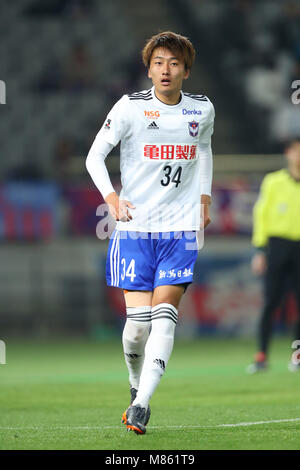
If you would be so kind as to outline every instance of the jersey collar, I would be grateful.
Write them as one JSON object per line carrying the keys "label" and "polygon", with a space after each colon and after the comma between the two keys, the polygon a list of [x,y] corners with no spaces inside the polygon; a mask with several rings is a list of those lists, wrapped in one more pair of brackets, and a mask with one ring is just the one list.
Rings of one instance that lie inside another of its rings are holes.
{"label": "jersey collar", "polygon": [[184,96],[182,90],[180,91],[181,97],[180,102],[174,105],[169,105],[165,103],[164,103],[156,97],[154,89],[155,88],[154,85],[151,89],[152,96],[154,101],[157,106],[160,106],[166,109],[175,108],[181,107],[183,102]]}

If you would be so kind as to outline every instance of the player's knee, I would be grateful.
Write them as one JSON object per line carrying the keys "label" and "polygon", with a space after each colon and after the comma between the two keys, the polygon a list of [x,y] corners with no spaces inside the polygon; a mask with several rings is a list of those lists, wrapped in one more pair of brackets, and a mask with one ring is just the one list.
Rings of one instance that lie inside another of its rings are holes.
{"label": "player's knee", "polygon": [[175,333],[176,324],[173,321],[169,320],[165,320],[164,322],[155,320],[157,321],[152,321],[152,333],[157,336],[162,337],[169,338],[173,338]]}
{"label": "player's knee", "polygon": [[168,338],[174,337],[176,325],[176,323],[175,319],[169,317],[155,318],[155,316],[153,320],[152,318],[151,327],[152,328],[151,332],[157,336],[161,336],[160,337],[164,336],[165,338],[170,337]]}
{"label": "player's knee", "polygon": [[139,327],[141,328],[136,328],[133,333],[132,341],[134,342],[138,342],[142,340],[145,336],[145,335],[148,330],[148,328],[143,328]]}
{"label": "player's knee", "polygon": [[176,324],[177,324],[178,312],[176,308],[171,303],[163,302],[152,308],[151,315],[151,321],[152,331],[156,334],[170,337],[174,336]]}
{"label": "player's knee", "polygon": [[178,308],[180,302],[180,298],[175,297],[167,295],[159,298],[159,302],[156,303],[156,305],[164,304],[168,304],[176,309]]}
{"label": "player's knee", "polygon": [[135,322],[131,320],[127,319],[124,329],[123,333],[123,337],[132,342],[138,342],[142,340],[149,331],[149,324],[146,322],[143,324]]}
{"label": "player's knee", "polygon": [[176,308],[177,308],[177,304],[176,299],[171,298],[170,296],[165,296],[167,297],[161,297],[159,303],[158,301],[157,305],[164,303],[162,304],[168,304]]}

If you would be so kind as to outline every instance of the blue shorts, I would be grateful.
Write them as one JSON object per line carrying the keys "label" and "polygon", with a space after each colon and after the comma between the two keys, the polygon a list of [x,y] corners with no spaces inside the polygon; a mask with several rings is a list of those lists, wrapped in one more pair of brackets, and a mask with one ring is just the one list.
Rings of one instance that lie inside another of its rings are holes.
{"label": "blue shorts", "polygon": [[162,285],[168,285],[185,284],[185,289],[193,280],[193,271],[198,253],[195,231],[159,232],[147,232],[119,231],[115,229],[110,239],[106,263],[106,275],[107,285],[117,287],[128,290],[142,290],[153,291],[155,287]]}

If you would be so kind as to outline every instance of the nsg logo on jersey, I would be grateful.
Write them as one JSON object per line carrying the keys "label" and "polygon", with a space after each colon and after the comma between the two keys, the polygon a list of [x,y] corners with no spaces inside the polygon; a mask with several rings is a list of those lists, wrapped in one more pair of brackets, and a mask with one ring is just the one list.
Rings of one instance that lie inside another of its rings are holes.
{"label": "nsg logo on jersey", "polygon": [[158,110],[155,111],[151,110],[144,110],[144,113],[145,117],[152,119],[156,119],[161,116],[160,115],[160,114]]}

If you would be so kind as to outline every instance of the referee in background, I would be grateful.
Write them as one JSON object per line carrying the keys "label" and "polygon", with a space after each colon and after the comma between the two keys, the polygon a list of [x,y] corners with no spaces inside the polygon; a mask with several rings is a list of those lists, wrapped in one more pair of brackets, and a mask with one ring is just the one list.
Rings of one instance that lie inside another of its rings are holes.
{"label": "referee in background", "polygon": [[[248,366],[247,372],[252,373],[268,368],[268,352],[272,330],[272,315],[284,298],[285,292],[286,278],[289,277],[296,298],[298,314],[295,330],[295,340],[300,340],[300,137],[290,141],[284,151],[287,162],[287,168],[267,174],[261,184],[259,197],[254,206],[253,215],[253,233],[252,242],[256,250],[251,265],[253,272],[258,275],[263,275],[264,281],[264,300],[258,327],[258,350],[255,355],[254,362]],[[300,365],[290,361],[289,366],[290,371],[300,370]],[[299,351],[299,364],[300,362],[300,349]]]}

